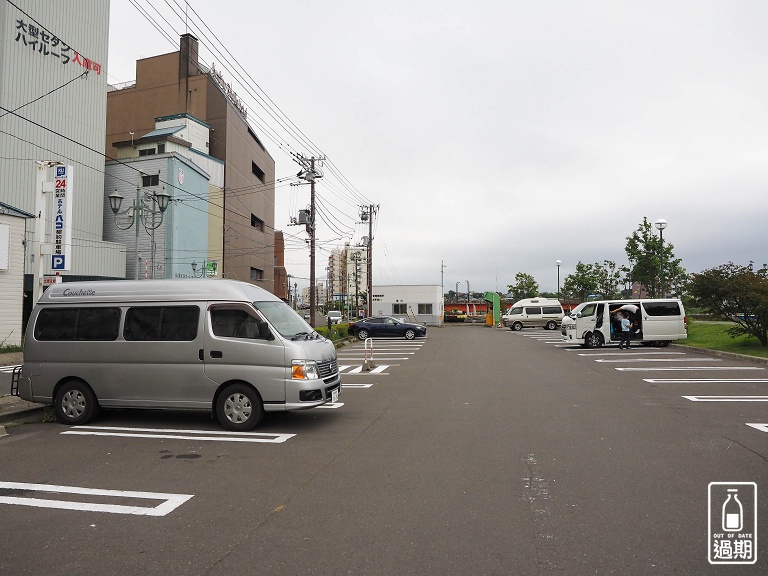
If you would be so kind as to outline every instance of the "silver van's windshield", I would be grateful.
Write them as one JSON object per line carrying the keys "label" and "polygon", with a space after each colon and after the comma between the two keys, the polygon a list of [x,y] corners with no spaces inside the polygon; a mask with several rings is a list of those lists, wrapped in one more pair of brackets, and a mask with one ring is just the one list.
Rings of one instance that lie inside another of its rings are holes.
{"label": "silver van's windshield", "polygon": [[253,306],[262,313],[273,327],[284,337],[293,339],[314,337],[315,332],[295,311],[284,302],[280,301],[265,301],[261,302],[253,302]]}

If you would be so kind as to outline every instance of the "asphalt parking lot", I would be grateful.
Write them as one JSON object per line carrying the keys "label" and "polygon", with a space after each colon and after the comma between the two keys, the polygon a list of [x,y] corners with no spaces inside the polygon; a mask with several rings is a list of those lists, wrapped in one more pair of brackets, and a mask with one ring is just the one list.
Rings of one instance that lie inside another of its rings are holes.
{"label": "asphalt parking lot", "polygon": [[[9,527],[0,546],[0,573],[120,574],[223,574],[241,570],[272,574],[703,574],[765,574],[768,558],[758,546],[755,565],[713,566],[708,561],[708,486],[715,482],[751,482],[765,486],[768,428],[765,402],[757,400],[768,388],[766,366],[673,348],[620,351],[613,346],[594,351],[562,346],[556,333],[539,330],[510,331],[478,326],[430,328],[427,339],[374,341],[375,370],[361,369],[366,356],[361,342],[338,350],[344,388],[338,403],[322,409],[271,415],[251,434],[232,435],[202,414],[111,411],[84,428],[42,422],[15,427],[0,442],[0,523]],[[759,520],[768,517],[768,500],[759,491],[755,511]],[[41,499],[43,503],[7,503],[8,498]]]}

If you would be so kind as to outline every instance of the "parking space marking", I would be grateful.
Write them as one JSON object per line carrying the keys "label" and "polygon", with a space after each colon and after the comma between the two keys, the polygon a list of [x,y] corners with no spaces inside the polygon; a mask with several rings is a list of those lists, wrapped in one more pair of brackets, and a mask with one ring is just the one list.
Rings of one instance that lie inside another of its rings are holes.
{"label": "parking space marking", "polygon": [[728,379],[712,379],[700,378],[688,379],[682,378],[680,379],[644,379],[645,382],[654,383],[768,383],[768,378],[754,379],[738,379],[734,378]]}
{"label": "parking space marking", "polygon": [[343,389],[352,388],[368,388],[372,387],[375,383],[368,384],[364,384],[354,383],[356,384],[343,383]]}
{"label": "parking space marking", "polygon": [[46,508],[152,516],[164,516],[191,499],[194,495],[113,490],[94,489],[74,486],[59,486],[43,484],[0,482],[0,489],[26,493],[30,491],[61,494],[75,494],[106,497],[111,498],[125,498],[163,501],[155,507],[119,505],[100,503],[25,497],[27,496],[0,496],[0,503]]}
{"label": "parking space marking", "polygon": [[764,368],[758,367],[744,367],[722,366],[690,366],[688,367],[618,367],[614,370],[623,371],[693,371],[698,370],[702,371],[723,370],[764,370]]}
{"label": "parking space marking", "polygon": [[316,407],[318,408],[331,409],[336,409],[340,408],[345,405],[342,403],[336,402],[338,403],[329,403],[318,406]]}
{"label": "parking space marking", "polygon": [[651,351],[647,352],[635,351],[629,352],[592,352],[588,353],[582,352],[577,355],[582,356],[593,356],[597,355],[604,356],[618,356],[627,357],[628,355],[632,356],[641,355],[684,355],[684,352],[671,352]]}
{"label": "parking space marking", "polygon": [[695,402],[768,402],[768,396],[738,396],[716,395],[708,395],[704,396],[682,396],[682,397]]}
{"label": "parking space marking", "polygon": [[594,362],[605,363],[641,362],[691,362],[695,361],[704,362],[721,362],[723,359],[707,357],[693,357],[691,358],[633,358],[611,359],[598,359]]}
{"label": "parking space marking", "polygon": [[277,444],[285,442],[297,434],[260,433],[250,432],[216,431],[184,430],[124,427],[94,426],[76,426],[60,434],[64,435],[81,435],[165,439],[232,442],[269,443]]}
{"label": "parking space marking", "polygon": [[748,427],[749,426],[752,427],[762,432],[768,432],[768,424],[762,423],[746,423]]}
{"label": "parking space marking", "polygon": [[14,369],[21,366],[22,365],[7,365],[5,366],[0,366],[0,373],[12,373]]}
{"label": "parking space marking", "polygon": [[393,365],[382,365],[364,373],[363,366],[359,366],[353,367],[349,366],[339,367],[339,372],[341,373],[343,368],[353,368],[343,374],[350,374],[363,375],[367,374],[388,375],[389,373],[383,371]]}

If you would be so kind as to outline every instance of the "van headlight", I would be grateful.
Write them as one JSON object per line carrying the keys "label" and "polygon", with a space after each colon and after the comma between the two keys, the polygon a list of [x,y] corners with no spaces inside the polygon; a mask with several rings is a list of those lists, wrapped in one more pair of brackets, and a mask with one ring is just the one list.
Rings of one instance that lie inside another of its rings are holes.
{"label": "van headlight", "polygon": [[317,364],[315,361],[307,360],[292,360],[292,379],[300,379],[304,380],[317,379],[319,378]]}

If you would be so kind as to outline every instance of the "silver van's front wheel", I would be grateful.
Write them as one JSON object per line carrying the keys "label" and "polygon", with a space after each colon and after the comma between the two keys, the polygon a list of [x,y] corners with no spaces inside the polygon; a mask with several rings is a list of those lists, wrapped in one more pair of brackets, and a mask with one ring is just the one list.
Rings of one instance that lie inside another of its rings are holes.
{"label": "silver van's front wheel", "polygon": [[233,384],[224,389],[216,401],[216,416],[224,428],[235,431],[247,431],[258,425],[262,418],[264,412],[261,398],[255,390],[244,384]]}

